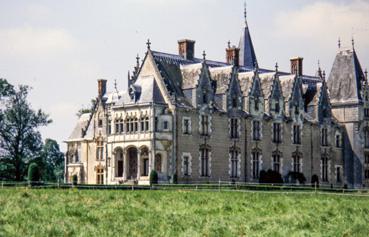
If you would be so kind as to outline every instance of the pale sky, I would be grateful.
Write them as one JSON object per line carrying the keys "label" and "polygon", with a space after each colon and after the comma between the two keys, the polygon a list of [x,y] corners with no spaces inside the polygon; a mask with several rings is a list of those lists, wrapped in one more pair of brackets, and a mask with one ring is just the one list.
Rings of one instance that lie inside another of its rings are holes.
{"label": "pale sky", "polygon": [[[145,41],[150,38],[153,50],[177,54],[177,39],[187,38],[196,40],[195,50],[197,57],[201,57],[202,50],[206,50],[208,59],[224,61],[227,41],[237,46],[243,24],[243,10],[244,0],[122,0],[98,1],[88,0],[38,1],[26,0],[22,1],[0,0],[0,77],[5,78],[13,84],[26,84],[33,87],[29,97],[34,109],[42,108],[53,119],[53,123],[41,130],[43,137],[56,139],[59,143],[68,138],[77,120],[76,113],[82,106],[88,106],[91,99],[97,96],[97,78],[107,78],[110,91],[116,78],[119,90],[126,88],[127,71],[132,69],[135,63],[136,54],[143,56],[146,49]],[[351,37],[355,38],[355,48],[363,68],[369,67],[369,1],[309,0],[247,0],[248,23],[260,67],[273,69],[276,61],[280,66],[280,70],[289,71],[289,58],[296,56],[304,57],[304,73],[314,75],[320,59],[321,66],[329,74],[337,49],[337,39],[341,38],[343,47],[351,47]],[[61,144],[63,151],[66,146]]]}

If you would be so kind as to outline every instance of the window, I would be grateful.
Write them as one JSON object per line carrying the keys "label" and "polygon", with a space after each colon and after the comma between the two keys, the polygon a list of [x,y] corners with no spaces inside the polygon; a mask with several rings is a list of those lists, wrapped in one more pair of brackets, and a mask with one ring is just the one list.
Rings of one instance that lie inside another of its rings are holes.
{"label": "window", "polygon": [[321,133],[321,145],[324,146],[328,146],[328,129],[326,128],[322,128]]}
{"label": "window", "polygon": [[103,121],[104,120],[100,119],[98,121],[98,126],[100,129],[103,125]]}
{"label": "window", "polygon": [[143,130],[148,131],[149,131],[149,117],[145,117],[144,124],[145,122],[145,129]]}
{"label": "window", "polygon": [[168,121],[164,121],[163,124],[163,129],[166,130],[168,129]]}
{"label": "window", "polygon": [[293,172],[297,172],[300,173],[301,171],[301,158],[299,154],[294,154],[292,158],[293,160],[292,159],[293,163]]}
{"label": "window", "polygon": [[231,178],[237,178],[238,176],[239,161],[238,159],[239,151],[235,149],[233,149],[230,151],[231,159]]}
{"label": "window", "polygon": [[208,102],[207,96],[206,92],[204,92],[203,97],[203,104],[207,104]]}
{"label": "window", "polygon": [[365,156],[364,164],[366,165],[369,165],[369,154],[367,153],[366,152],[364,156]]}
{"label": "window", "polygon": [[238,119],[236,118],[231,118],[230,121],[230,137],[234,139],[237,138],[239,138],[238,123]]}
{"label": "window", "polygon": [[155,117],[155,121],[154,128],[155,131],[158,131],[158,119],[159,118]]}
{"label": "window", "polygon": [[259,110],[259,101],[260,100],[256,99],[254,101],[254,110],[257,111]]}
{"label": "window", "polygon": [[275,103],[275,113],[279,113],[280,111],[280,105],[278,101],[276,102]]}
{"label": "window", "polygon": [[369,118],[369,108],[364,108],[364,116],[365,118]]}
{"label": "window", "polygon": [[96,184],[104,184],[104,172],[103,168],[97,168]]}
{"label": "window", "polygon": [[201,115],[201,135],[205,136],[209,135],[209,116],[207,115]]}
{"label": "window", "polygon": [[298,115],[300,111],[299,106],[297,105],[295,105],[295,115]]}
{"label": "window", "polygon": [[301,135],[300,126],[298,125],[293,125],[293,143],[296,144],[301,144]]}
{"label": "window", "polygon": [[341,182],[341,167],[336,167],[336,181],[337,183]]}
{"label": "window", "polygon": [[140,118],[140,130],[141,132],[145,131],[145,125],[144,118]]}
{"label": "window", "polygon": [[273,142],[276,143],[281,143],[281,124],[279,123],[273,123]]}
{"label": "window", "polygon": [[273,163],[273,171],[280,172],[280,160],[281,158],[279,153],[276,153],[272,155]]}
{"label": "window", "polygon": [[190,134],[190,119],[188,118],[184,118],[183,121],[183,134],[188,134],[186,135]]}
{"label": "window", "polygon": [[96,144],[96,160],[103,160],[104,156],[103,157],[104,151],[103,141],[97,141]]}
{"label": "window", "polygon": [[261,134],[260,121],[253,121],[253,140],[260,140],[261,138]]}
{"label": "window", "polygon": [[120,149],[119,148],[116,152],[115,156],[117,164],[116,178],[117,177],[122,177],[123,175],[123,151]]}
{"label": "window", "polygon": [[143,161],[143,171],[142,175],[144,176],[148,176],[149,174],[149,160],[148,158],[144,158]]}
{"label": "window", "polygon": [[365,172],[365,179],[368,180],[369,180],[369,169],[366,169]]}
{"label": "window", "polygon": [[131,132],[131,128],[130,123],[131,125],[131,119],[127,118],[129,119],[126,119],[126,132],[129,133]]}
{"label": "window", "polygon": [[341,147],[341,137],[338,133],[335,138],[336,147],[339,148]]}
{"label": "window", "polygon": [[260,161],[259,163],[259,158],[260,154],[259,151],[253,151],[252,154],[252,178],[254,179],[258,179],[259,177],[259,167],[260,169],[259,165]]}
{"label": "window", "polygon": [[115,123],[115,131],[113,132],[118,133],[119,133],[119,120],[116,119],[114,123]]}
{"label": "window", "polygon": [[189,176],[189,156],[183,156],[183,172],[184,176]]}
{"label": "window", "polygon": [[232,100],[232,108],[237,108],[237,98],[233,97]]}
{"label": "window", "polygon": [[162,173],[162,159],[161,154],[156,154],[155,159],[155,170],[160,173],[161,171]]}
{"label": "window", "polygon": [[111,129],[112,131],[111,125],[111,121],[109,118],[108,123],[108,134],[109,136],[112,132]]}
{"label": "window", "polygon": [[364,129],[364,146],[365,148],[369,148],[369,128],[367,127],[365,128]]}
{"label": "window", "polygon": [[323,156],[321,160],[322,174],[322,180],[323,182],[327,182],[328,180],[328,160],[327,156]]}
{"label": "window", "polygon": [[133,129],[134,127],[133,131],[136,132],[138,131],[138,120],[136,117],[133,121],[134,126]]}
{"label": "window", "polygon": [[200,150],[201,158],[200,156],[201,164],[201,176],[206,177],[210,176],[209,175],[209,149],[207,148],[201,148]]}
{"label": "window", "polygon": [[123,119],[120,119],[119,122],[119,130],[118,128],[119,132],[119,133],[123,133],[124,131],[124,124]]}

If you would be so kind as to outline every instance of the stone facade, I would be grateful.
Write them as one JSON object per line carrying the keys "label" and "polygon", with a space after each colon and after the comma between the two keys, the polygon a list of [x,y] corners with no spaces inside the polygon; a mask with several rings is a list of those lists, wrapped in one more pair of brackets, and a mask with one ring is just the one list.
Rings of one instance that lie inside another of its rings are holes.
{"label": "stone facade", "polygon": [[[308,183],[315,180],[324,185],[342,186],[346,184],[350,186],[369,185],[369,147],[369,123],[369,106],[367,81],[357,60],[345,60],[341,57],[357,57],[354,50],[339,51],[327,83],[320,67],[316,76],[302,75],[302,57],[293,68],[294,72],[289,73],[266,69],[259,68],[251,41],[249,29],[246,21],[240,43],[241,49],[229,46],[227,51],[237,51],[240,55],[227,53],[227,63],[207,60],[204,52],[202,60],[193,56],[195,42],[190,40],[179,40],[179,54],[169,54],[151,50],[149,41],[145,58],[140,66],[138,59],[133,75],[128,77],[128,91],[106,92],[106,80],[99,80],[96,102],[90,113],[81,116],[73,132],[66,142],[68,146],[65,176],[69,182],[75,174],[79,183],[98,184],[118,184],[132,182],[147,184],[151,170],[157,170],[160,183],[177,181],[184,183],[225,181],[258,182],[263,171],[272,170],[280,174],[284,182],[295,182],[294,174],[302,174]],[[338,92],[336,86],[352,67],[356,69],[356,75],[351,73],[354,81],[359,77],[359,85],[354,92],[350,87]]]}

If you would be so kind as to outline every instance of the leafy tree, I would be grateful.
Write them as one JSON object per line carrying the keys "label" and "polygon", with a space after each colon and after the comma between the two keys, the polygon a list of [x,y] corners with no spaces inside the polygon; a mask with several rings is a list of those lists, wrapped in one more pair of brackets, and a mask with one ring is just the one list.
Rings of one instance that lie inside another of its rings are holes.
{"label": "leafy tree", "polygon": [[46,139],[41,152],[40,161],[43,173],[42,179],[46,181],[52,181],[54,182],[58,180],[63,178],[64,168],[64,155],[60,150],[58,143],[54,140],[50,139]]}
{"label": "leafy tree", "polygon": [[0,172],[0,178],[13,179],[17,181],[23,180],[26,172],[26,166],[29,161],[40,155],[42,148],[42,142],[40,133],[37,129],[41,126],[45,126],[51,122],[47,115],[41,110],[35,111],[33,110],[27,100],[28,93],[30,88],[27,86],[21,85],[16,89],[5,80],[1,78],[0,83],[1,102],[0,107],[0,170],[5,169],[7,172]]}
{"label": "leafy tree", "polygon": [[32,163],[29,165],[28,172],[28,181],[32,182],[36,182],[40,181],[41,173],[39,167],[36,163]]}

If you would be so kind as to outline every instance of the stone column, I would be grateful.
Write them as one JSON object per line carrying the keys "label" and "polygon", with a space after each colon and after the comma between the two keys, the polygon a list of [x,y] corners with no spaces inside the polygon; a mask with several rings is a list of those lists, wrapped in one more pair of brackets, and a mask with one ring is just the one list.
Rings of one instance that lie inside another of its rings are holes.
{"label": "stone column", "polygon": [[128,157],[127,150],[124,150],[123,153],[123,180],[127,180],[128,166]]}
{"label": "stone column", "polygon": [[150,175],[151,171],[152,169],[153,171],[153,163],[152,152],[151,149],[148,153],[149,164],[148,171],[148,175]]}
{"label": "stone column", "polygon": [[141,152],[138,148],[137,150],[137,180],[139,180],[141,175]]}

